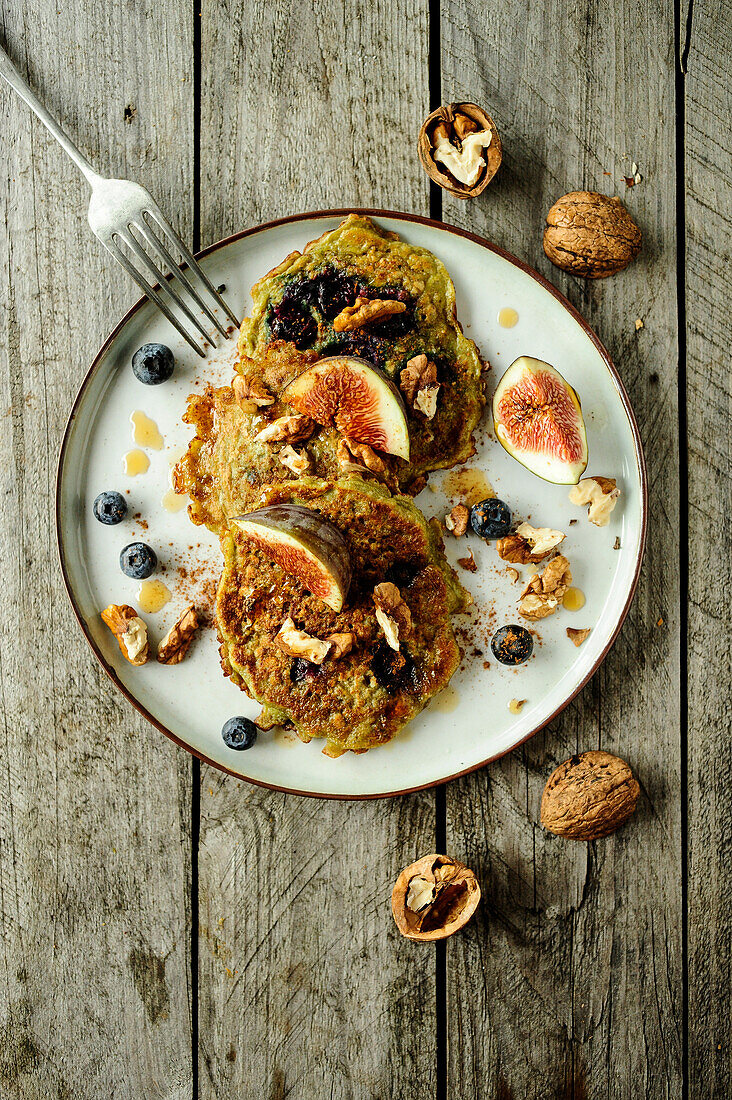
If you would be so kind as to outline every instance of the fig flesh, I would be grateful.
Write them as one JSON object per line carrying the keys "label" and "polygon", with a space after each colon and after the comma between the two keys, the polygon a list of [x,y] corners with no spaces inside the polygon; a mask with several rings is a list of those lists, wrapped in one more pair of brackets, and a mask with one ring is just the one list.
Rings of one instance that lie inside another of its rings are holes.
{"label": "fig flesh", "polygon": [[286,503],[271,505],[235,518],[230,521],[260,550],[288,573],[296,577],[312,594],[320,599],[335,612],[341,612],[348,593],[352,572],[348,545],[341,531],[317,512],[304,506]]}
{"label": "fig flesh", "polygon": [[493,399],[493,415],[496,437],[507,452],[532,472],[547,481],[559,484],[576,484],[587,466],[588,454],[586,434],[579,397],[558,371],[548,363],[526,356],[516,359],[500,380]]}
{"label": "fig flesh", "polygon": [[405,408],[398,390],[385,375],[360,358],[348,356],[332,356],[323,359],[297,377],[283,392],[281,397],[298,411],[325,426],[333,426],[345,437],[408,460],[409,456],[409,434]]}

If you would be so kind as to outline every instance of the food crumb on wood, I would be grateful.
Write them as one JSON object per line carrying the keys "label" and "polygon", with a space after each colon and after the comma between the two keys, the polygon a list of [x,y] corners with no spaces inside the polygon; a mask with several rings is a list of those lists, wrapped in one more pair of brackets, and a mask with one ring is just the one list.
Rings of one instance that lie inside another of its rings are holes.
{"label": "food crumb on wood", "polygon": [[660,617],[657,621],[656,626],[659,627],[663,625],[664,621],[663,617]]}
{"label": "food crumb on wood", "polygon": [[640,318],[636,318],[635,323],[635,330],[638,331],[643,328],[644,328],[644,323],[642,319]]}

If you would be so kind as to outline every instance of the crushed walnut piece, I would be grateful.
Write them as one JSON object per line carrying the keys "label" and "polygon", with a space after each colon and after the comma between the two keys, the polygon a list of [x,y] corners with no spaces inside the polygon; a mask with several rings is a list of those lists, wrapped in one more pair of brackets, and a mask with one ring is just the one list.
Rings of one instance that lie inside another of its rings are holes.
{"label": "crushed walnut piece", "polygon": [[388,645],[395,651],[399,651],[401,641],[409,637],[412,632],[412,621],[410,609],[402,597],[399,588],[391,582],[383,582],[374,587],[373,598],[376,609],[376,618],[385,636]]}
{"label": "crushed walnut piece", "polygon": [[305,415],[293,414],[280,417],[269,423],[254,436],[255,440],[262,442],[270,442],[287,441],[292,443],[307,440],[312,436],[316,426],[314,421]]}
{"label": "crushed walnut piece", "polygon": [[522,564],[535,563],[542,561],[564,540],[565,536],[562,532],[546,528],[535,528],[527,523],[522,523],[517,527],[516,531],[498,540],[496,544],[497,552],[502,559],[510,562]]}
{"label": "crushed walnut piece", "polygon": [[232,388],[237,402],[244,412],[255,413],[259,408],[271,406],[275,402],[275,398],[261,381],[256,379],[251,380],[237,374],[233,379]]}
{"label": "crushed walnut piece", "polygon": [[368,470],[376,476],[385,478],[390,475],[390,470],[383,458],[367,444],[342,437],[339,441],[337,448],[337,460],[342,468],[350,464],[356,464]]}
{"label": "crushed walnut piece", "polygon": [[511,567],[507,567],[505,571],[512,583],[517,583],[520,577],[519,571]]}
{"label": "crushed walnut piece", "polygon": [[303,658],[317,665],[321,665],[331,650],[331,642],[318,639],[297,628],[292,618],[288,616],[275,636],[275,643],[282,652],[289,656]]}
{"label": "crushed walnut piece", "polygon": [[554,614],[563,599],[572,578],[568,560],[561,553],[551,560],[541,572],[532,576],[522,594],[519,604],[519,612],[524,618],[535,621]]}
{"label": "crushed walnut piece", "polygon": [[477,572],[478,568],[472,549],[469,549],[468,556],[457,559],[457,564],[467,571],[473,573]]}
{"label": "crushed walnut piece", "polygon": [[445,518],[445,527],[449,531],[456,537],[461,537],[466,533],[468,525],[470,512],[466,504],[458,503]]}
{"label": "crushed walnut piece", "polygon": [[600,527],[607,526],[612,512],[620,495],[620,491],[616,486],[616,479],[595,476],[582,479],[577,485],[572,487],[569,493],[569,498],[572,503],[579,505],[589,505],[588,516],[590,522]]}
{"label": "crushed walnut piece", "polygon": [[588,636],[591,631],[591,628],[578,629],[569,627],[565,629],[567,636],[573,643],[577,647],[581,646]]}
{"label": "crushed walnut piece", "polygon": [[367,324],[383,320],[387,317],[407,311],[406,303],[387,299],[369,299],[358,295],[354,304],[343,309],[333,320],[333,328],[336,333],[358,329]]}
{"label": "crushed walnut piece", "polygon": [[403,394],[411,408],[424,414],[427,419],[432,419],[436,413],[438,392],[440,387],[437,381],[436,365],[428,359],[425,354],[419,354],[408,361],[406,365],[400,372],[400,388]]}
{"label": "crushed walnut piece", "polygon": [[297,476],[301,476],[310,472],[313,464],[311,457],[307,451],[298,451],[290,444],[288,444],[279,451],[278,456],[279,461],[293,473]]}
{"label": "crushed walnut piece", "polygon": [[330,659],[337,660],[348,654],[352,650],[354,642],[354,636],[350,631],[330,634],[324,641],[330,643],[331,649],[328,655]]}
{"label": "crushed walnut piece", "polygon": [[179,663],[183,660],[187,653],[199,624],[196,610],[193,605],[189,605],[159,644],[157,655],[157,661],[162,664],[171,665]]}
{"label": "crushed walnut piece", "polygon": [[110,605],[101,612],[101,617],[116,638],[123,656],[132,664],[138,666],[145,664],[149,656],[149,650],[147,626],[134,609],[128,605]]}

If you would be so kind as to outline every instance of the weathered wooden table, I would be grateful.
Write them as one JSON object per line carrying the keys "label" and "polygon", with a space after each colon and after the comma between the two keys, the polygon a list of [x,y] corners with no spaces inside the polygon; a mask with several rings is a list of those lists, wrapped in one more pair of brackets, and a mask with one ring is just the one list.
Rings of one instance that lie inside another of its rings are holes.
{"label": "weathered wooden table", "polygon": [[[139,719],[103,676],[72,618],[56,558],[52,503],[56,456],[68,409],[90,357],[136,293],[86,229],[84,185],[60,149],[5,86],[0,87],[0,141],[9,170],[2,180],[2,509],[0,686],[4,711],[0,806],[1,1027],[0,1094],[4,1099],[375,1098],[729,1097],[732,1093],[729,1000],[732,924],[730,677],[730,215],[730,2],[591,2],[390,0],[390,4],[288,3],[157,0],[14,0],[0,22],[8,51],[99,168],[146,184],[197,248],[261,220],[297,211],[354,204],[428,213],[487,236],[535,266],[566,292],[611,349],[638,414],[649,466],[652,520],[640,589],[618,642],[591,684],[549,729],[497,764],[437,791],[363,804],[317,802],[251,788],[199,764]],[[541,790],[551,768],[574,751],[600,746],[629,759],[643,783],[639,813],[618,836],[589,845],[558,841],[537,825]],[[596,284],[563,277],[540,250],[543,215],[559,194],[580,187],[621,194],[644,230],[643,255],[625,273]],[[504,137],[504,166],[482,198],[466,204],[430,190],[414,149],[421,120],[441,99],[471,99],[488,107]],[[482,879],[486,901],[468,930],[434,951],[400,939],[387,904],[393,878],[414,857],[437,848],[466,858]],[[643,180],[630,191],[622,181],[636,161]]]}

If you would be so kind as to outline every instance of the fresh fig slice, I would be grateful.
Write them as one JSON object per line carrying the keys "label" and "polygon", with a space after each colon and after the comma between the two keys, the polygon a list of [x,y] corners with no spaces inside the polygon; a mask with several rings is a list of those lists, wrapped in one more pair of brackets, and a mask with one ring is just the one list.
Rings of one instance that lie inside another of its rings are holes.
{"label": "fresh fig slice", "polygon": [[493,415],[496,437],[507,452],[535,474],[547,481],[559,484],[576,484],[587,466],[588,454],[586,434],[579,397],[558,371],[548,363],[523,355],[514,361],[500,380],[493,399]]}
{"label": "fresh fig slice", "polygon": [[333,426],[344,436],[382,451],[408,460],[410,451],[407,418],[401,395],[390,380],[363,359],[349,356],[331,356],[323,359],[297,377],[283,392],[282,398],[296,409],[322,425]]}
{"label": "fresh fig slice", "polygon": [[298,505],[286,503],[266,507],[231,520],[265,555],[299,580],[309,591],[337,613],[342,610],[349,588],[352,569],[347,543],[340,530],[314,510]]}

